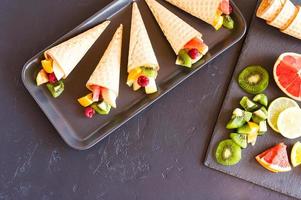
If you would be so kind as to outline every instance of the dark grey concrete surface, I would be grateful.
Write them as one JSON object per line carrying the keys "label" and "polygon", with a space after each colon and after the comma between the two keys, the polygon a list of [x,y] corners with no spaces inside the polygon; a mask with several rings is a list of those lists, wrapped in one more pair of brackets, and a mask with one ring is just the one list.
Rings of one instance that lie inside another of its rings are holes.
{"label": "dark grey concrete surface", "polygon": [[[20,77],[22,66],[30,57],[106,5],[111,0],[46,0],[42,1],[34,0],[0,0],[0,100],[0,200],[20,199],[31,200],[39,199],[44,200],[61,199],[88,200],[92,199],[103,200],[133,200],[137,199],[150,200],[195,200],[204,199],[208,200],[223,199],[270,199],[281,200],[289,198],[280,194],[205,167],[203,163],[208,144],[235,65],[238,58],[242,43],[236,45],[164,97],[138,116],[100,143],[88,151],[77,151],[70,148],[65,144],[23,86]],[[255,9],[256,0],[235,0],[249,22]]]}

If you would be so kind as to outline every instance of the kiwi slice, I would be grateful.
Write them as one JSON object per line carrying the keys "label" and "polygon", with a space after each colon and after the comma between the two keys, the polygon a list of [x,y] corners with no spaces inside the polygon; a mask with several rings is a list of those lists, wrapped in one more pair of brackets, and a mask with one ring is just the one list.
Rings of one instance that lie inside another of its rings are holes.
{"label": "kiwi slice", "polygon": [[237,145],[238,145],[242,148],[246,148],[247,146],[247,135],[244,134],[232,133],[231,132],[230,137]]}
{"label": "kiwi slice", "polygon": [[238,82],[241,88],[248,93],[253,94],[257,94],[263,92],[267,87],[269,83],[269,75],[266,69],[260,66],[248,66],[240,73],[238,78]]}
{"label": "kiwi slice", "polygon": [[246,122],[244,119],[244,117],[235,117],[233,118],[227,123],[226,128],[229,129],[235,129],[243,126]]}
{"label": "kiwi slice", "polygon": [[236,144],[233,140],[229,139],[225,140],[224,140],[219,143],[217,148],[216,150],[216,154],[215,154],[217,162],[222,165],[228,166],[237,164],[241,159],[241,150],[240,146]]}

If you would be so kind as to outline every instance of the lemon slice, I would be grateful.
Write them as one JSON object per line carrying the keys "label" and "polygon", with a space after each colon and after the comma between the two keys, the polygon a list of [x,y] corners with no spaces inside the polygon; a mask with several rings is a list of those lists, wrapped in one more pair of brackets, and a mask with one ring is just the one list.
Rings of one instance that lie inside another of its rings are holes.
{"label": "lemon slice", "polygon": [[276,99],[270,104],[270,105],[268,109],[268,123],[271,128],[275,131],[279,133],[279,130],[277,124],[278,118],[281,112],[282,112],[288,108],[293,107],[298,107],[299,109],[299,105],[293,100],[289,98],[285,97],[281,97]]}
{"label": "lemon slice", "polygon": [[291,162],[293,166],[294,167],[295,167],[301,164],[301,144],[299,141],[295,143],[292,149],[291,154]]}
{"label": "lemon slice", "polygon": [[297,138],[301,136],[301,109],[298,107],[291,107],[293,108],[289,108],[280,113],[277,123],[278,128],[281,134],[282,135],[287,138],[292,139],[293,139]]}

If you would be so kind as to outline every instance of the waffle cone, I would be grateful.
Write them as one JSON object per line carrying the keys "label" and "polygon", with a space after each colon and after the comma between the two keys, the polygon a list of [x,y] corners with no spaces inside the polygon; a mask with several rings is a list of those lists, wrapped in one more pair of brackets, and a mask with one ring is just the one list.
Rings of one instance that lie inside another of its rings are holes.
{"label": "waffle cone", "polygon": [[283,7],[285,3],[285,0],[262,0],[256,14],[257,16],[258,17],[268,21],[272,21],[277,15],[281,10]]}
{"label": "waffle cone", "polygon": [[106,21],[90,29],[85,32],[78,35],[44,52],[45,58],[52,58],[55,64],[53,67],[59,69],[54,69],[54,71],[60,71],[62,78],[66,79],[67,77],[76,66],[99,37],[110,23],[110,21]]}
{"label": "waffle cone", "polygon": [[298,12],[297,14],[293,20],[285,29],[281,30],[282,32],[297,38],[300,39],[301,39],[301,7],[299,6],[297,6]]}
{"label": "waffle cone", "polygon": [[150,40],[138,7],[136,3],[133,3],[132,16],[131,28],[130,43],[129,49],[128,66],[128,72],[138,67],[139,67],[143,66],[152,68],[157,70],[159,69],[159,65],[157,60]]}
{"label": "waffle cone", "polygon": [[214,25],[214,22],[216,17],[217,11],[222,1],[223,0],[165,0],[168,2],[179,8],[192,15],[202,20],[211,25]]}
{"label": "waffle cone", "polygon": [[294,18],[297,13],[297,9],[293,3],[289,0],[286,0],[284,5],[280,11],[272,21],[268,21],[268,24],[277,28],[282,29],[288,25]]}
{"label": "waffle cone", "polygon": [[195,29],[180,18],[167,9],[163,6],[154,0],[146,0],[147,3],[149,7],[157,21],[159,25],[176,54],[178,55],[179,51],[192,39],[196,37],[200,38],[201,40],[202,34]]}
{"label": "waffle cone", "polygon": [[122,41],[123,27],[121,24],[120,26],[115,33],[112,39],[103,56],[92,74],[87,82],[86,87],[90,90],[91,90],[90,86],[93,85],[97,85],[106,88],[114,93],[117,98],[119,91],[120,68],[121,62],[121,55]]}

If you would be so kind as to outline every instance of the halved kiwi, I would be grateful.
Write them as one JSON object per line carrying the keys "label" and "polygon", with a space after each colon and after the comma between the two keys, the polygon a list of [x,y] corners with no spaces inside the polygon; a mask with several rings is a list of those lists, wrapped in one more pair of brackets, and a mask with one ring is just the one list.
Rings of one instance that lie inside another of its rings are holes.
{"label": "halved kiwi", "polygon": [[230,139],[226,139],[228,140],[224,140],[219,143],[217,148],[216,150],[216,154],[215,154],[217,162],[222,165],[228,166],[237,164],[241,159],[241,150],[240,146]]}
{"label": "halved kiwi", "polygon": [[269,76],[268,71],[264,68],[260,66],[248,66],[240,73],[238,78],[238,82],[241,88],[248,93],[253,94],[257,94],[263,92],[267,87],[269,83]]}

